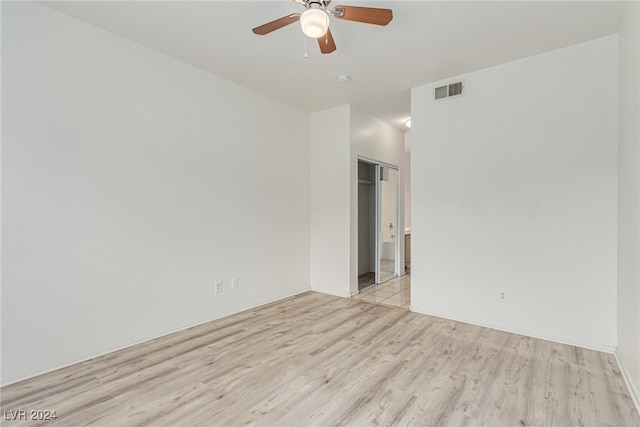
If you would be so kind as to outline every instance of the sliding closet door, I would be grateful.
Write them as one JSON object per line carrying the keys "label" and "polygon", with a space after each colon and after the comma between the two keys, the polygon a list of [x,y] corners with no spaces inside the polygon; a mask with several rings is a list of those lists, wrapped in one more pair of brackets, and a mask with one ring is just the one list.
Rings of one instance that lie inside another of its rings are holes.
{"label": "sliding closet door", "polygon": [[397,228],[398,220],[398,170],[380,165],[376,165],[377,202],[376,215],[377,232],[376,239],[377,243],[376,248],[376,283],[381,283],[395,277],[398,270],[398,256],[399,250],[398,241],[399,237]]}

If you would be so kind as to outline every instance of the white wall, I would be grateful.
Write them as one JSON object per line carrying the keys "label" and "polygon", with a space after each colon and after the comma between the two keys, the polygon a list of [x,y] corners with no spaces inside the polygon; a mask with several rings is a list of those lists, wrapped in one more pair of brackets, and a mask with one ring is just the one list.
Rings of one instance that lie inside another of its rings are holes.
{"label": "white wall", "polygon": [[640,4],[636,1],[630,1],[621,25],[619,36],[619,103],[618,202],[618,356],[638,407],[640,408],[640,227],[640,89],[639,83],[640,75]]}
{"label": "white wall", "polygon": [[[404,188],[404,171],[402,166],[404,157],[404,137],[401,131],[351,105],[350,114],[350,158],[349,162],[350,174],[350,192],[355,197],[351,197],[350,204],[346,209],[350,211],[350,260],[349,288],[352,295],[358,293],[358,234],[358,214],[357,210],[358,172],[357,162],[359,157],[392,165],[398,167],[400,171],[400,189]],[[399,216],[397,230],[404,230],[404,192],[400,190],[399,199]],[[404,239],[400,239],[401,244],[400,259],[404,260]],[[405,262],[401,261],[401,272]]]}
{"label": "white wall", "polygon": [[[465,92],[461,97],[439,102],[432,101],[432,91],[439,83],[416,88],[412,92],[412,308],[416,311],[609,351],[616,347],[616,225],[617,39],[615,35],[465,75]],[[498,295],[501,290],[508,291],[508,303],[499,302]]]}
{"label": "white wall", "polygon": [[[349,262],[350,228],[349,145],[350,107],[347,105],[311,114],[311,286],[313,290],[345,297],[349,296],[348,280],[351,268]],[[357,180],[357,164],[355,171]],[[357,273],[357,258],[355,268]]]}
{"label": "white wall", "polygon": [[[309,289],[309,115],[190,66],[33,3],[2,3],[2,174],[2,380],[5,384],[147,339]],[[214,280],[224,280],[224,293],[214,294]],[[240,289],[230,290],[230,278],[240,277]]]}

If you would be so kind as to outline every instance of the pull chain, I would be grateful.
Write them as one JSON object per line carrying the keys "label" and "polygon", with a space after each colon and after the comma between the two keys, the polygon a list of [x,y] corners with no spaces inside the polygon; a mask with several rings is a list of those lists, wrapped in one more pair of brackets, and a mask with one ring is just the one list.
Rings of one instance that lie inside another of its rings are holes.
{"label": "pull chain", "polygon": [[304,37],[304,52],[302,56],[304,60],[308,58],[307,47],[307,38],[306,36],[302,36]]}

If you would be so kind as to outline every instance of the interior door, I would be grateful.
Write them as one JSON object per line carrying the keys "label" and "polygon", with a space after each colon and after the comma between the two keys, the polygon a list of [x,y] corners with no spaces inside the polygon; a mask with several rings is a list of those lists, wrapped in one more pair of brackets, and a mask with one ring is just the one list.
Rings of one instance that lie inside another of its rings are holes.
{"label": "interior door", "polygon": [[398,271],[399,237],[403,234],[398,232],[398,170],[393,168],[381,165],[376,165],[376,185],[377,189],[376,218],[376,283],[382,283],[397,276]]}

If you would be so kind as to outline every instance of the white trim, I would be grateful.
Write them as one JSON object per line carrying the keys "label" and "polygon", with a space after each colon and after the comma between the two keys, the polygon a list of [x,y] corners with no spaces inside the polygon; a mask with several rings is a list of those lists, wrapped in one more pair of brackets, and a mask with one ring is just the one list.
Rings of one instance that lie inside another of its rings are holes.
{"label": "white trim", "polygon": [[614,354],[616,347],[612,346],[589,342],[564,337],[542,334],[534,332],[503,327],[495,324],[479,322],[462,318],[458,318],[437,313],[411,305],[410,308],[412,312],[438,317],[461,322],[502,331],[530,337],[574,346],[607,353]]}
{"label": "white trim", "polygon": [[232,315],[236,314],[270,304],[274,302],[310,291],[310,288],[289,293],[285,293],[280,296],[268,299],[246,308],[207,320],[164,333],[146,338],[127,345],[101,352],[91,356],[50,369],[45,370],[35,374],[24,376],[0,385],[0,387],[4,387],[42,375],[43,375],[81,363],[99,357],[147,342],[208,323],[228,317]]}
{"label": "white trim", "polygon": [[627,386],[630,395],[632,400],[635,405],[637,411],[640,413],[640,394],[636,388],[627,371],[624,364],[622,362],[622,358],[619,352],[619,348],[616,348],[614,354],[622,376]]}
{"label": "white trim", "polygon": [[320,293],[337,297],[344,298],[350,298],[352,295],[349,293],[345,293],[343,294],[324,290],[312,287],[311,291]]}
{"label": "white trim", "polygon": [[381,165],[381,166],[393,169],[400,170],[400,167],[395,165],[370,158],[364,156],[358,155],[356,160],[360,161],[374,165]]}

